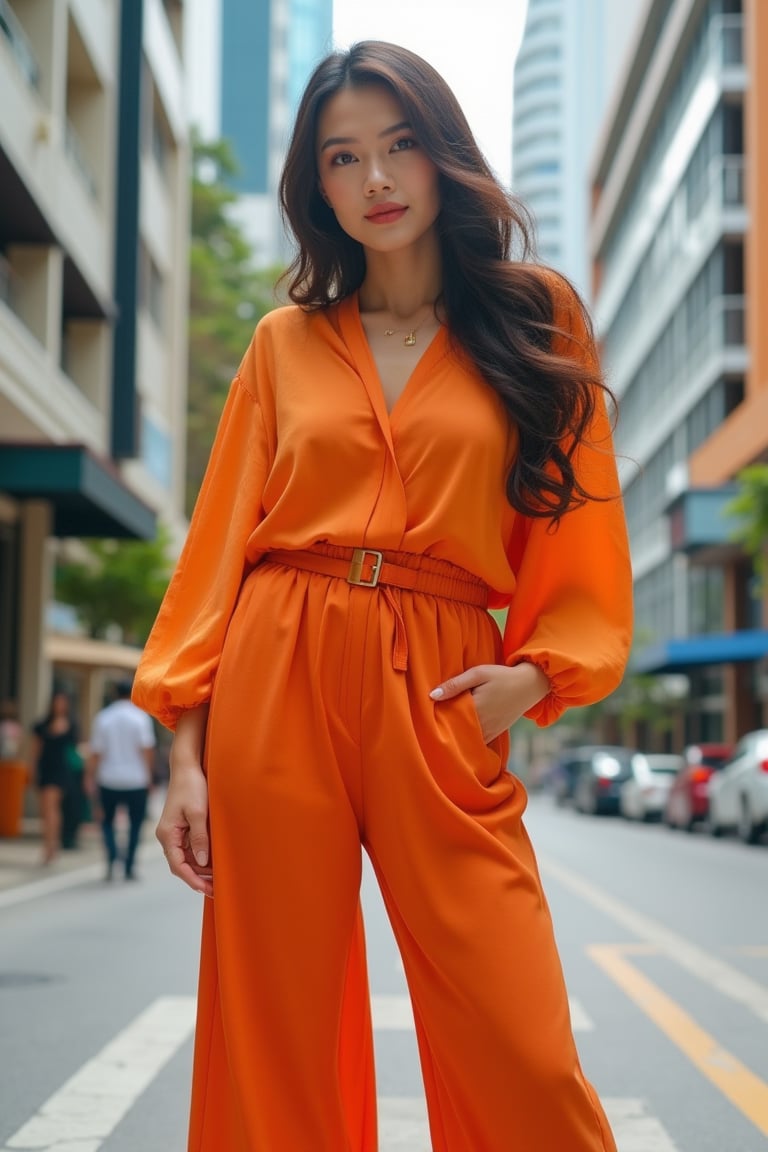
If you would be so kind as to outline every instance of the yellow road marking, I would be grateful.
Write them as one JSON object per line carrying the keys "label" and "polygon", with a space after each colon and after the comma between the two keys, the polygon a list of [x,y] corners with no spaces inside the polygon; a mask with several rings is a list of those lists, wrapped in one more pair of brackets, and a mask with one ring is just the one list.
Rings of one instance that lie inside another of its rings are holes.
{"label": "yellow road marking", "polygon": [[596,962],[689,1059],[763,1134],[768,1135],[768,1084],[760,1078],[723,1048],[678,1005],[625,958],[628,953],[647,953],[647,946],[597,945],[589,948],[588,952]]}

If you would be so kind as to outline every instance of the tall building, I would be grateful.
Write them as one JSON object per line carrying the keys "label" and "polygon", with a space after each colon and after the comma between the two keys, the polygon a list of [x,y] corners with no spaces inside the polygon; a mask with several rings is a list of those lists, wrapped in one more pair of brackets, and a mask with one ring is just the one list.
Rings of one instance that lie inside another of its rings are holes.
{"label": "tall building", "polygon": [[311,70],[332,47],[332,0],[222,0],[221,135],[232,142],[241,173],[233,185],[240,197],[235,213],[255,247],[258,263],[284,262],[290,253],[277,210],[277,188],[296,107]]}
{"label": "tall building", "polygon": [[40,711],[51,688],[51,663],[58,658],[47,628],[56,540],[69,537],[152,537],[158,513],[181,520],[183,504],[183,428],[185,408],[188,217],[188,167],[181,49],[184,6],[181,0],[136,0],[120,5],[101,0],[0,0],[0,359],[0,696],[17,698],[25,721]]}
{"label": "tall building", "polygon": [[734,542],[727,507],[740,468],[768,457],[768,78],[763,64],[768,47],[768,4],[753,0],[648,0],[629,68],[595,157],[591,238],[598,288],[595,311],[609,377],[620,403],[619,448],[624,457],[624,490],[632,544],[636,609],[636,653],[632,663],[639,672],[680,674],[688,693],[679,710],[674,740],[729,739],[768,723],[768,601],[759,594],[751,562]]}
{"label": "tall building", "polygon": [[539,258],[566,274],[587,297],[591,294],[588,243],[590,161],[602,120],[623,61],[641,0],[528,0],[525,29],[514,72],[513,146],[513,189],[533,212],[536,224]]}

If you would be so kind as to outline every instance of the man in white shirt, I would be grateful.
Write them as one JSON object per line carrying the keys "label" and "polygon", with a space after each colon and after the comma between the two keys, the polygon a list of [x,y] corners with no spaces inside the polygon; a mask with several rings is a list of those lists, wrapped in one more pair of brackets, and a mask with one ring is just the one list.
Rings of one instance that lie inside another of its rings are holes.
{"label": "man in white shirt", "polygon": [[126,679],[116,685],[116,700],[98,713],[94,718],[91,736],[87,788],[93,794],[95,782],[99,787],[99,796],[102,813],[102,828],[107,858],[107,881],[112,879],[115,863],[119,856],[115,837],[114,824],[117,809],[122,806],[127,809],[129,820],[129,837],[123,860],[126,880],[135,880],[134,863],[142,824],[145,818],[154,756],[155,736],[150,717],[130,701],[132,683]]}

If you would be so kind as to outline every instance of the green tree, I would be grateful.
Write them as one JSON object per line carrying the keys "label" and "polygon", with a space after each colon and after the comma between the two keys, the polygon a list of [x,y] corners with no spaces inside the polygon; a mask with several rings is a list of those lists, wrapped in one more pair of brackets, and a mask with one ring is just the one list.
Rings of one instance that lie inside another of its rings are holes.
{"label": "green tree", "polygon": [[86,553],[83,560],[63,563],[57,567],[55,582],[55,598],[73,607],[90,636],[102,639],[114,625],[120,627],[124,642],[141,645],[145,642],[156,615],[171,573],[170,542],[167,529],[160,525],[156,537],[150,541],[100,539],[81,542]]}
{"label": "green tree", "polygon": [[231,213],[238,196],[225,183],[237,173],[237,165],[228,141],[202,142],[196,135],[193,139],[190,273],[189,350],[186,504],[190,513],[204,472],[216,428],[227,392],[259,319],[278,304],[274,286],[283,269],[277,268],[256,269],[253,250]]}
{"label": "green tree", "polygon": [[745,550],[753,559],[755,571],[760,579],[764,589],[768,584],[768,464],[753,464],[742,470],[737,477],[740,487],[739,494],[727,505],[726,513],[737,521],[733,537],[742,544]]}

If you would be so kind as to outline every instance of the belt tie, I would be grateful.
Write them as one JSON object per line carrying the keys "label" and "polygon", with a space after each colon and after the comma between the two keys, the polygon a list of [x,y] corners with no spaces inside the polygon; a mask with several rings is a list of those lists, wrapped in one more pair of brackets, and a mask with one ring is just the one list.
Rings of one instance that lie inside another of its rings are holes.
{"label": "belt tie", "polygon": [[390,586],[382,586],[382,594],[390,606],[394,616],[393,663],[393,668],[398,671],[406,671],[408,667],[408,659],[409,653],[407,635],[402,609],[401,589]]}

